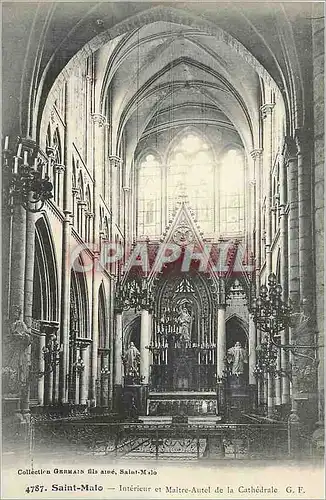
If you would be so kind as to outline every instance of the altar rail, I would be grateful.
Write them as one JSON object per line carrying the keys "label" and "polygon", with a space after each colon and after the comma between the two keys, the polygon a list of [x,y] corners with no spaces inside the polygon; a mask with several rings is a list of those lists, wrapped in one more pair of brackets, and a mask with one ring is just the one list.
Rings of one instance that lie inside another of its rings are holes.
{"label": "altar rail", "polygon": [[69,455],[95,455],[116,458],[130,457],[146,459],[173,459],[178,457],[183,460],[192,459],[265,459],[286,458],[290,456],[291,443],[289,441],[291,437],[286,424],[218,424],[211,426],[196,424],[177,424],[117,423],[98,423],[65,421],[33,422],[31,429],[31,456],[43,455],[48,456],[56,455],[60,456]]}

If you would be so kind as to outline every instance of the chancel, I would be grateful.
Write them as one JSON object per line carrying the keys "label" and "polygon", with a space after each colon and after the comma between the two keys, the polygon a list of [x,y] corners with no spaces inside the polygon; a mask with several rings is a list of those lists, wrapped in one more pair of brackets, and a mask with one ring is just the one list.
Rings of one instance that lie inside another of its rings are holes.
{"label": "chancel", "polygon": [[245,4],[240,8],[234,3],[162,2],[82,2],[3,3],[3,11],[3,298],[3,389],[4,447],[7,452],[31,439],[35,454],[51,434],[54,446],[76,445],[78,451],[146,458],[233,458],[295,456],[320,456],[323,450],[324,394],[324,218],[324,172],[323,9],[320,3]]}

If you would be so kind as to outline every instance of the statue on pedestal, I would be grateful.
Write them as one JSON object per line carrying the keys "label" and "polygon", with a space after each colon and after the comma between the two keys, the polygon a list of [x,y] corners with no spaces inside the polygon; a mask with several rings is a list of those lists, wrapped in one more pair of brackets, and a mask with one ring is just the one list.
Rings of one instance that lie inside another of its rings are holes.
{"label": "statue on pedestal", "polygon": [[5,390],[9,392],[18,393],[22,388],[27,386],[29,377],[30,362],[28,348],[31,343],[31,333],[21,316],[23,315],[20,307],[14,305],[10,321],[8,335],[5,340],[5,360],[2,370],[4,378],[7,383],[4,382]]}
{"label": "statue on pedestal", "polygon": [[186,306],[184,304],[182,307],[179,315],[180,331],[179,341],[183,343],[192,341],[191,340],[191,336],[192,318]]}
{"label": "statue on pedestal", "polygon": [[227,358],[228,362],[231,366],[231,371],[232,375],[238,376],[243,375],[245,366],[248,362],[248,355],[246,349],[241,347],[241,343],[237,341],[234,346],[227,350]]}
{"label": "statue on pedestal", "polygon": [[139,377],[140,375],[140,353],[138,349],[136,347],[133,342],[130,342],[130,344],[127,350],[123,359],[125,370],[125,377],[128,378],[135,380],[134,379]]}

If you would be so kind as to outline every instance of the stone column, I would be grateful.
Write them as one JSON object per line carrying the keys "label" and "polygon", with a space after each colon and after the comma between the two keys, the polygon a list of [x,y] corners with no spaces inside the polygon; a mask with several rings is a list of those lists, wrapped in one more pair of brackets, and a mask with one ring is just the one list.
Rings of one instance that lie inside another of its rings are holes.
{"label": "stone column", "polygon": [[78,225],[77,230],[79,234],[82,239],[85,239],[85,219],[86,205],[87,207],[86,201],[82,200],[77,202],[77,210],[79,214],[79,218],[78,216],[79,221]]}
{"label": "stone column", "polygon": [[225,316],[225,312],[226,308],[224,304],[220,304],[218,307],[217,324],[217,377],[222,377],[224,372],[225,367],[226,345],[226,337]]}
{"label": "stone column", "polygon": [[110,199],[112,186],[111,179],[110,164],[108,156],[109,146],[109,136],[110,124],[107,119],[104,124],[104,147],[103,151],[104,159],[104,179],[103,184],[104,194],[104,198],[110,209],[112,208],[110,204]]}
{"label": "stone column", "polygon": [[[93,195],[94,199],[93,201],[96,208],[96,215],[98,211],[98,203],[99,197],[101,194],[104,198],[104,188],[105,176],[104,171],[106,162],[104,156],[104,141],[106,134],[105,123],[106,125],[106,117],[99,113],[92,114],[93,126],[93,141],[94,149],[93,168],[94,188]],[[98,227],[97,220],[94,220],[94,224],[98,232]]]}
{"label": "stone column", "polygon": [[[45,383],[44,385],[45,377],[45,364],[43,348],[44,348],[46,344],[45,337],[45,333],[41,332],[40,331],[39,356],[39,372],[40,372],[38,380],[38,405],[43,406],[44,404],[44,397]],[[40,374],[43,373],[42,375]]]}
{"label": "stone column", "polygon": [[65,165],[60,164],[56,164],[55,167],[56,182],[55,184],[57,187],[57,194],[56,201],[58,206],[62,206],[63,196],[63,176],[65,169]]}
{"label": "stone column", "polygon": [[[287,169],[284,155],[282,153],[279,157],[280,189],[280,243],[281,255],[280,272],[281,270],[280,280],[282,287],[282,300],[287,302],[288,298],[288,227],[287,182]],[[290,401],[290,380],[288,376],[284,376],[281,380],[281,405],[287,405]],[[281,349],[280,356],[280,368],[287,373],[289,369],[289,358],[288,353],[285,349]],[[289,334],[288,329],[281,331],[281,344],[289,344]]]}
{"label": "stone column", "polygon": [[109,381],[110,377],[109,358],[109,349],[107,348],[102,348],[101,351],[101,405],[106,408],[110,407],[109,406]]}
{"label": "stone column", "polygon": [[88,166],[92,166],[93,156],[93,134],[92,119],[93,97],[93,87],[94,83],[93,74],[93,64],[90,64],[88,70],[87,74],[85,75],[86,85],[86,109],[85,113],[86,119],[85,148],[86,162]]}
{"label": "stone column", "polygon": [[141,383],[144,385],[148,385],[149,381],[149,368],[150,370],[149,361],[149,349],[145,347],[150,345],[150,319],[151,317],[147,309],[141,309],[141,323],[140,346],[140,371]]}
{"label": "stone column", "polygon": [[262,149],[254,149],[251,153],[254,163],[255,187],[255,240],[254,244],[255,252],[255,265],[256,287],[256,292],[259,293],[260,279],[261,257],[261,240],[262,236],[261,229],[261,198],[262,194],[261,183],[262,152]]}
{"label": "stone column", "polygon": [[272,112],[274,107],[274,103],[266,103],[261,108],[262,117],[264,121],[264,155],[263,159],[264,177],[267,181],[263,187],[263,191],[266,195],[266,238],[265,242],[266,252],[266,271],[267,277],[272,271],[272,259],[271,246],[272,242],[271,225],[271,198],[272,194],[271,179],[272,157]]}
{"label": "stone column", "polygon": [[12,234],[11,259],[10,299],[10,314],[15,306],[19,307],[21,311],[24,311],[24,289],[25,267],[26,230],[26,211],[21,205],[13,207]]}
{"label": "stone column", "polygon": [[87,403],[87,398],[88,394],[87,387],[87,347],[86,345],[82,345],[80,349],[80,357],[84,364],[84,368],[81,373],[80,376],[80,404],[82,405],[86,405]]}
{"label": "stone column", "polygon": [[313,58],[313,93],[314,125],[314,156],[313,160],[314,170],[313,176],[314,184],[313,190],[314,196],[314,202],[313,207],[315,262],[316,269],[315,278],[315,309],[318,351],[318,396],[319,402],[318,407],[319,419],[321,427],[323,428],[324,416],[324,391],[325,373],[324,369],[325,351],[324,347],[325,341],[325,328],[324,311],[325,305],[324,294],[318,292],[323,289],[325,281],[324,257],[325,253],[325,201],[324,197],[325,187],[325,142],[324,138],[325,130],[325,119],[324,115],[325,105],[325,84],[324,75],[325,57],[324,4],[315,2],[312,6],[312,36]]}
{"label": "stone column", "polygon": [[110,281],[110,296],[108,312],[109,316],[108,320],[109,324],[109,335],[106,336],[106,347],[110,349],[109,358],[109,369],[110,373],[109,378],[109,398],[110,408],[112,408],[114,403],[114,394],[113,390],[114,386],[114,360],[113,343],[114,339],[113,334],[115,327],[114,302],[113,298],[114,296],[114,281],[112,278]]}
{"label": "stone column", "polygon": [[99,334],[98,315],[99,303],[98,299],[101,276],[99,269],[99,252],[95,251],[94,255],[92,277],[92,335],[91,358],[91,370],[90,393],[91,406],[96,406],[96,393],[98,369],[97,365],[98,359],[98,348]]}
{"label": "stone column", "polygon": [[[26,218],[26,236],[25,259],[25,266],[24,299],[24,321],[29,330],[32,325],[33,294],[34,272],[35,241],[35,214],[27,211]],[[29,412],[30,384],[28,384],[21,401],[21,407],[22,411]],[[31,344],[27,348],[29,369],[30,371],[32,362],[31,357]]]}
{"label": "stone column", "polygon": [[122,357],[122,312],[116,312],[116,320],[115,343],[115,377],[114,381],[115,385],[121,386],[123,381]]}
{"label": "stone column", "polygon": [[[299,251],[298,243],[299,239],[298,206],[298,178],[297,149],[294,140],[288,136],[286,139],[286,157],[288,169],[287,174],[287,187],[288,189],[287,196],[289,208],[288,225],[288,257],[289,277],[288,284],[289,298],[292,303],[294,313],[298,314],[299,310],[300,296]],[[296,385],[294,376],[290,390],[291,396],[296,393],[295,385]],[[294,328],[289,328],[289,343],[293,343]],[[292,397],[292,408],[294,411],[296,406]],[[294,361],[292,353],[290,355],[290,364]]]}
{"label": "stone column", "polygon": [[298,176],[297,153],[296,147],[294,142],[291,138],[287,138],[286,146],[287,148],[287,160],[288,170],[287,174],[288,183],[287,181],[288,190],[287,195],[289,207],[288,226],[288,244],[289,256],[288,260],[289,268],[289,296],[296,309],[299,305],[300,278],[299,267],[299,254],[298,241],[299,237],[298,208]]}
{"label": "stone column", "polygon": [[70,210],[66,210],[62,228],[62,261],[61,294],[61,316],[60,341],[63,347],[62,360],[59,377],[60,383],[60,403],[68,403],[68,392],[69,360],[70,310],[70,288],[71,274],[70,251],[71,219],[70,218],[71,213]]}
{"label": "stone column", "polygon": [[123,333],[122,326],[122,311],[116,311],[115,316],[115,326],[114,359],[114,393],[115,407],[116,411],[120,411],[122,407],[122,403],[121,399],[122,397],[123,375],[122,349],[122,344],[123,340],[122,337]]}
{"label": "stone column", "polygon": [[131,234],[130,229],[131,229],[130,208],[130,202],[131,188],[128,186],[123,186],[124,200],[124,229],[125,241],[130,243],[131,239]]}
{"label": "stone column", "polygon": [[256,378],[253,373],[256,363],[256,328],[253,319],[252,314],[249,314],[249,385],[256,385]]}
{"label": "stone column", "polygon": [[77,364],[80,360],[80,349],[78,345],[76,348],[76,356],[75,375],[75,395],[74,402],[77,406],[79,404],[80,400],[80,382],[82,370],[80,370]]}
{"label": "stone column", "polygon": [[300,131],[296,131],[297,158],[298,170],[298,205],[299,227],[299,261],[300,291],[300,305],[311,312],[313,287],[312,264],[312,235],[311,212],[311,172],[309,161],[304,161],[303,154],[303,135]]}
{"label": "stone column", "polygon": [[71,95],[73,92],[71,81],[67,86],[65,120],[67,124],[65,142],[65,155],[64,153],[66,168],[64,174],[64,189],[63,206],[64,218],[62,224],[62,245],[61,286],[60,305],[61,303],[60,326],[60,342],[62,346],[62,356],[59,373],[59,383],[60,391],[59,400],[61,404],[68,404],[69,378],[69,358],[70,316],[70,288],[71,274],[70,249],[72,207],[73,196],[72,191],[72,161],[73,141],[72,136],[73,134],[71,116],[73,112]]}
{"label": "stone column", "polygon": [[109,156],[110,165],[112,176],[112,213],[116,224],[119,224],[119,213],[120,209],[118,201],[119,199],[119,188],[120,190],[119,181],[119,171],[121,164],[121,158],[114,155]]}

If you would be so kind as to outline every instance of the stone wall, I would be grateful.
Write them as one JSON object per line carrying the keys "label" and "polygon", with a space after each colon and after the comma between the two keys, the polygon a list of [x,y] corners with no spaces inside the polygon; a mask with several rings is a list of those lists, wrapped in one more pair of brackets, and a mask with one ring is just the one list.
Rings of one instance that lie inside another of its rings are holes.
{"label": "stone wall", "polygon": [[[314,215],[316,274],[316,311],[318,338],[319,345],[324,346],[324,234],[324,112],[324,42],[324,5],[322,3],[314,5],[313,10],[312,32],[313,34],[313,83],[314,105]],[[324,411],[323,407],[324,395],[323,397],[324,385],[324,348],[320,347],[319,356],[319,416],[322,420]]]}

